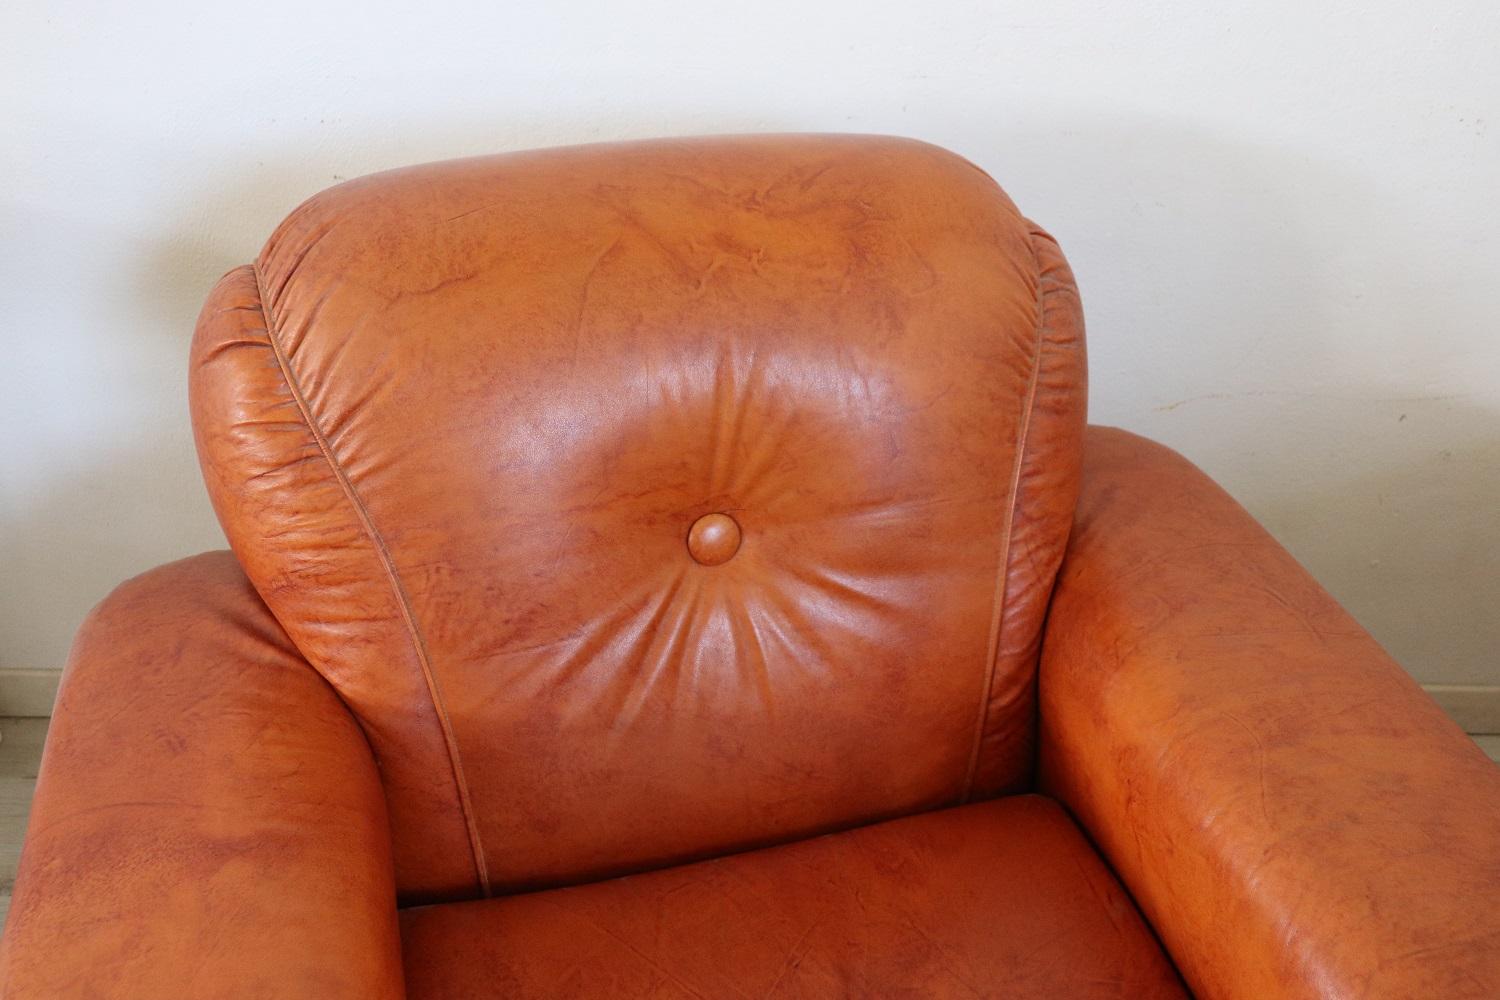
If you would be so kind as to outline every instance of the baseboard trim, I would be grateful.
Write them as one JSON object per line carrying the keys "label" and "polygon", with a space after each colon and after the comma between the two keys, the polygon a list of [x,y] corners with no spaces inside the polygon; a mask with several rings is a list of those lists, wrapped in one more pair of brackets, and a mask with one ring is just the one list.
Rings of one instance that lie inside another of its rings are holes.
{"label": "baseboard trim", "polygon": [[[1500,685],[1462,685],[1428,684],[1423,688],[1465,731],[1474,734],[1500,734]],[[0,717],[48,717],[52,713],[61,672],[56,670],[10,668],[0,670]]]}
{"label": "baseboard trim", "polygon": [[49,717],[52,713],[61,674],[59,670],[8,668],[0,670],[0,717]]}
{"label": "baseboard trim", "polygon": [[1473,734],[1500,734],[1500,685],[1452,685],[1430,684],[1424,686],[1425,691],[1467,732]]}

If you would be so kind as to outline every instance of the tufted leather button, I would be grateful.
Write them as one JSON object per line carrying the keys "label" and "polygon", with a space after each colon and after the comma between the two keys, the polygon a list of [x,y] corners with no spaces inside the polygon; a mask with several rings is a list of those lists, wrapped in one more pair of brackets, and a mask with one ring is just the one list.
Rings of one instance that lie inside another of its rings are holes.
{"label": "tufted leather button", "polygon": [[721,513],[712,513],[700,517],[692,526],[687,537],[687,546],[690,554],[698,563],[708,566],[716,566],[729,560],[737,551],[741,543],[742,535],[740,527],[731,516]]}

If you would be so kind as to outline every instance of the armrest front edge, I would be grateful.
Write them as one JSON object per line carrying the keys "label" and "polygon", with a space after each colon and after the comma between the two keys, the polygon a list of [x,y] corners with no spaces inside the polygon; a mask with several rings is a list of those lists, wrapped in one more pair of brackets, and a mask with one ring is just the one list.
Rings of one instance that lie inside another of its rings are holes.
{"label": "armrest front edge", "polygon": [[1126,883],[1193,989],[1211,997],[1500,997],[1500,771],[1343,609],[1227,494],[1176,453],[1123,431],[1092,427],[1087,438],[1083,492],[1046,627],[1040,671],[1040,785],[1072,810]]}
{"label": "armrest front edge", "polygon": [[399,998],[404,994],[385,798],[365,734],[326,682],[298,655],[228,553],[217,551],[162,567],[122,585],[89,617],[74,645],[49,731],[15,892],[0,952],[0,994],[8,999],[73,997],[234,998]]}

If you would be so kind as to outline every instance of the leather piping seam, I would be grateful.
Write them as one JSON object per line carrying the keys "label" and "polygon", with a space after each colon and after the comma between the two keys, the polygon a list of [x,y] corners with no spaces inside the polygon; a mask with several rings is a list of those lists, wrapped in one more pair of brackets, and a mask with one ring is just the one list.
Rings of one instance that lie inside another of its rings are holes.
{"label": "leather piping seam", "polygon": [[258,265],[252,264],[251,269],[255,279],[258,302],[266,325],[267,339],[285,383],[305,424],[354,511],[387,577],[417,658],[444,740],[469,840],[478,882],[483,896],[490,897],[491,889],[479,833],[455,736],[423,638],[417,626],[408,596],[393,563],[389,550],[310,410],[295,374],[279,343],[277,327]]}
{"label": "leather piping seam", "polygon": [[987,731],[990,702],[999,653],[1003,619],[1008,593],[1010,559],[1016,510],[1020,499],[1019,490],[1035,405],[1044,343],[1045,302],[1046,296],[1041,260],[1036,248],[1034,234],[1028,221],[1026,239],[1033,258],[1036,276],[1034,352],[1021,421],[1017,434],[1016,451],[1009,492],[1009,502],[1005,517],[993,600],[992,619],[987,646],[986,662],[973,743],[959,802],[968,802],[971,797],[984,737]]}

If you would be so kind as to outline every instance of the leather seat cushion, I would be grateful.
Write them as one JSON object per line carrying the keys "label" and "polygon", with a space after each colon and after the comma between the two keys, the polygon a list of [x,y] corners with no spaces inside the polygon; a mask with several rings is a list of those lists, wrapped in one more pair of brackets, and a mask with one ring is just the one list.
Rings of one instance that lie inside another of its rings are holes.
{"label": "leather seat cushion", "polygon": [[1182,984],[1129,897],[1062,808],[1046,797],[1025,795],[919,815],[786,845],[609,881],[490,900],[413,908],[401,912],[408,994],[414,1000],[499,997],[1071,997],[1184,997]]}

